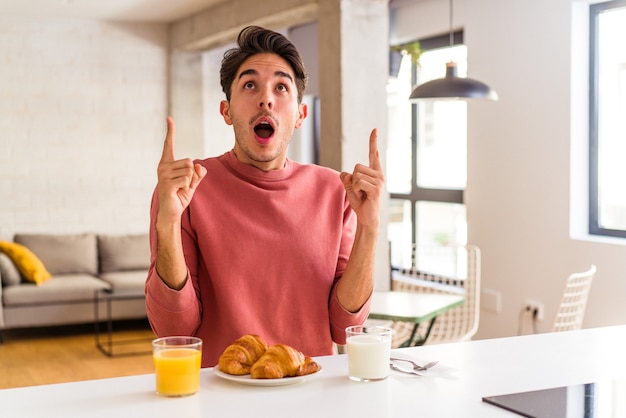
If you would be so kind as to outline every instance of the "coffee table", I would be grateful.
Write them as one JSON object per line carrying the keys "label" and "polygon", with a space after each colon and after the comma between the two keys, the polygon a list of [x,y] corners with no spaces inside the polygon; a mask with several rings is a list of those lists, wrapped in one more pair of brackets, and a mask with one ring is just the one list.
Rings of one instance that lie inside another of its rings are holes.
{"label": "coffee table", "polygon": [[[94,292],[94,333],[96,346],[101,352],[110,357],[124,355],[138,355],[151,353],[151,350],[137,350],[131,351],[125,350],[121,353],[114,354],[114,346],[136,344],[140,342],[150,341],[153,338],[138,338],[119,340],[113,340],[113,329],[112,302],[126,300],[136,300],[145,299],[145,294],[143,289],[99,289]],[[106,339],[102,341],[101,336],[100,323],[105,321],[106,327]],[[100,303],[105,301],[106,311],[106,318],[100,318]]]}

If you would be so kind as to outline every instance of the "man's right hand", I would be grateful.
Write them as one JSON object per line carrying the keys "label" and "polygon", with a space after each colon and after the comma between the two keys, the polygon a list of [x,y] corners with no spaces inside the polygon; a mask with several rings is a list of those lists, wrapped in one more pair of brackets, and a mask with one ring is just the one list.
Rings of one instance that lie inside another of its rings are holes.
{"label": "man's right hand", "polygon": [[162,156],[158,166],[158,181],[157,190],[159,203],[156,221],[157,246],[156,267],[157,273],[170,288],[178,290],[182,289],[186,282],[187,272],[181,237],[181,217],[184,210],[188,207],[199,184],[207,172],[206,168],[199,164],[194,164],[191,159],[176,160],[174,152],[175,126],[172,117],[167,117],[167,133],[164,144]]}
{"label": "man's right hand", "polygon": [[194,165],[193,160],[189,158],[178,160],[175,159],[174,145],[175,141],[175,125],[172,117],[167,117],[167,134],[164,143],[162,155],[157,169],[158,175],[158,187],[159,206],[157,222],[170,224],[179,222],[183,212],[189,205],[200,182],[206,174],[206,168],[199,164]]}

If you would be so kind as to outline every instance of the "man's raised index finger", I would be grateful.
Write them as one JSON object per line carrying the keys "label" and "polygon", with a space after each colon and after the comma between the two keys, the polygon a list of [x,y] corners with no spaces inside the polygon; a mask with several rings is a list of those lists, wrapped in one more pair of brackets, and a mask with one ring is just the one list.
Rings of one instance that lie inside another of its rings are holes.
{"label": "man's raised index finger", "polygon": [[372,131],[370,135],[369,146],[369,167],[376,170],[382,170],[382,166],[381,166],[379,153],[377,143],[377,139],[378,131],[375,127]]}
{"label": "man's raised index finger", "polygon": [[175,161],[174,147],[175,129],[175,125],[172,117],[167,116],[167,132],[166,137],[164,143],[161,161],[166,162],[170,162]]}

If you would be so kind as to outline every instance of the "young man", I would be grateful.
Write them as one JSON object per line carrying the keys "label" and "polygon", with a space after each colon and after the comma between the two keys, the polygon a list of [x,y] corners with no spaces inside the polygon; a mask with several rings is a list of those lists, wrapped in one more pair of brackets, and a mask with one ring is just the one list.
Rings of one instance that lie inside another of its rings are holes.
{"label": "young man", "polygon": [[288,344],[310,356],[333,354],[333,342],[345,344],[345,327],[361,323],[367,318],[373,285],[374,254],[379,225],[379,205],[384,179],[378,154],[376,129],[371,132],[369,143],[369,166],[358,164],[352,173],[340,173],[320,166],[299,164],[287,158],[287,150],[293,134],[307,115],[307,106],[301,103],[307,78],[301,58],[295,47],[281,34],[258,27],[247,27],[238,36],[238,47],[225,52],[221,69],[221,82],[226,98],[219,107],[226,124],[234,126],[235,148],[221,156],[197,161],[189,159],[176,160],[174,155],[175,125],[171,118],[167,119],[168,130],[158,168],[158,181],[151,207],[151,264],[146,284],[146,302],[149,319],[156,335],[194,335],[203,339],[203,367],[214,366],[224,349],[243,334],[258,334],[270,344]]}

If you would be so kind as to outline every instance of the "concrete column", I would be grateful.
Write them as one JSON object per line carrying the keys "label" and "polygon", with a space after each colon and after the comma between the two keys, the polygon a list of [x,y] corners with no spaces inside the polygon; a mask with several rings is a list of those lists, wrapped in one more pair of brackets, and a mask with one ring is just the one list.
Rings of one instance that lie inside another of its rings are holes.
{"label": "concrete column", "polygon": [[176,124],[176,158],[204,158],[204,142],[203,93],[202,56],[200,52],[188,52],[177,49],[170,54],[169,115],[173,117]]}
{"label": "concrete column", "polygon": [[[379,148],[384,169],[385,161],[387,126],[386,86],[388,75],[389,43],[389,17],[388,0],[319,0],[318,26],[321,121],[321,135],[320,164],[342,171],[352,172],[356,163],[368,164],[369,136],[372,128],[379,128]],[[388,244],[386,231],[388,199],[386,193],[381,202],[381,228],[376,258],[375,285],[377,289],[387,289],[389,285],[389,263]]]}
{"label": "concrete column", "polygon": [[389,49],[388,36],[389,16],[387,0],[319,0],[319,73],[323,75],[320,80],[321,122],[321,164],[337,169],[351,170],[356,162],[367,163],[368,150],[367,143],[371,129],[378,128],[383,141],[386,130],[387,121],[386,104],[386,85],[388,74],[388,53]]}

